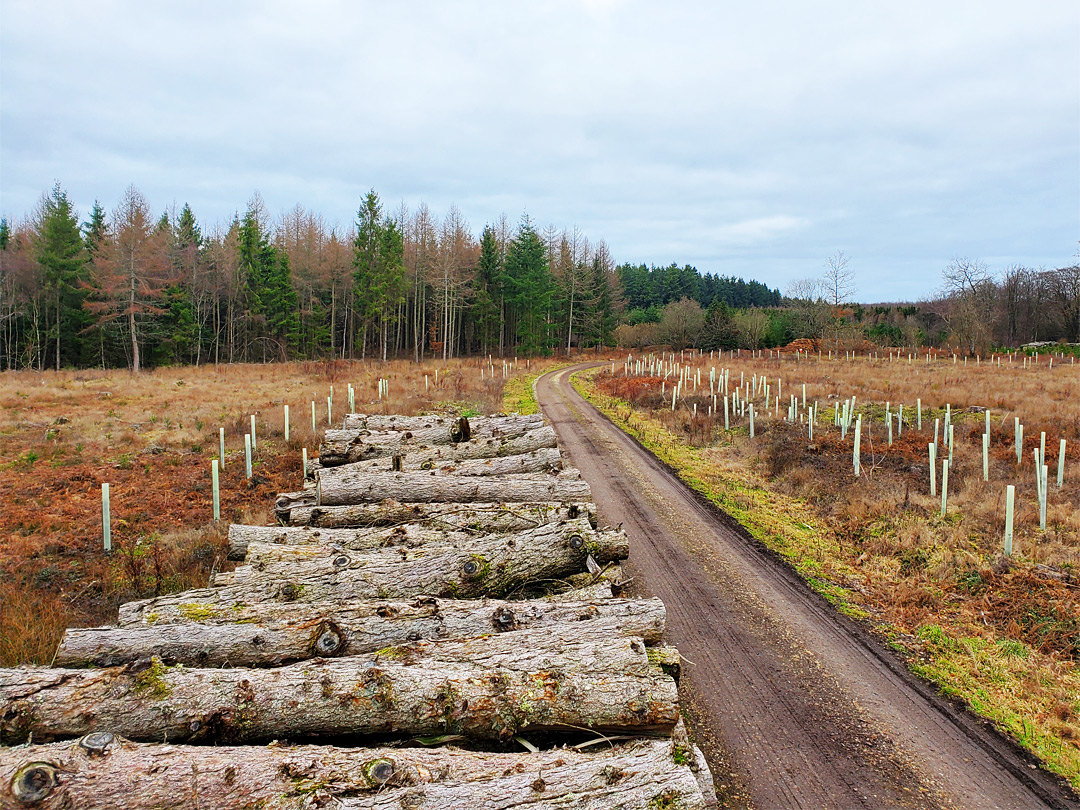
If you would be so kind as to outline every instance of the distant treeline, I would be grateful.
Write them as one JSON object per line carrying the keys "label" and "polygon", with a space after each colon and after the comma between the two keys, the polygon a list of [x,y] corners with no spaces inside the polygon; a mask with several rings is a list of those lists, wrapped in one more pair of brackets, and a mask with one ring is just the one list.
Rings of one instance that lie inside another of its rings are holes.
{"label": "distant treeline", "polygon": [[626,301],[630,323],[659,321],[661,309],[668,304],[686,298],[695,301],[706,309],[716,300],[736,309],[752,307],[776,307],[781,305],[782,299],[780,292],[754,280],[746,281],[741,278],[701,273],[691,265],[679,266],[673,263],[665,267],[626,264],[618,265],[617,272]]}
{"label": "distant treeline", "polygon": [[850,301],[855,279],[842,252],[830,258],[826,277],[793,283],[784,296],[759,281],[701,273],[691,266],[616,265],[604,240],[593,242],[577,229],[537,228],[526,216],[513,228],[505,216],[484,226],[478,239],[455,206],[440,219],[425,205],[386,211],[374,189],[362,198],[355,222],[343,230],[327,227],[321,216],[300,207],[272,220],[258,195],[228,223],[206,229],[189,206],[155,215],[140,191],[131,186],[111,215],[97,202],[83,222],[59,183],[17,224],[0,219],[0,368],[139,367],[165,364],[331,358],[450,357],[473,353],[538,354],[612,346],[668,345],[719,348],[780,346],[798,338],[826,339],[856,346],[867,340],[890,345],[954,345],[970,353],[1035,340],[1080,340],[1080,266],[1041,271],[1011,266],[998,280],[979,262],[958,258],[943,271],[944,291],[937,299],[913,305],[863,307]]}
{"label": "distant treeline", "polygon": [[157,215],[137,188],[130,187],[111,214],[96,202],[84,222],[58,183],[25,219],[14,224],[0,219],[0,368],[140,367],[170,364],[322,358],[452,357],[469,353],[538,354],[615,345],[615,330],[631,308],[634,316],[658,321],[663,306],[688,295],[705,306],[722,300],[734,307],[778,305],[781,297],[758,282],[699,274],[693,267],[616,266],[607,247],[575,229],[537,228],[526,216],[515,227],[503,216],[476,236],[454,206],[440,219],[425,205],[386,211],[374,189],[362,198],[355,222],[342,230],[327,227],[320,215],[299,207],[272,219],[257,194],[231,221],[207,229],[188,205]]}
{"label": "distant treeline", "polygon": [[363,198],[354,223],[342,230],[327,227],[319,215],[299,207],[273,220],[258,195],[231,221],[207,230],[189,206],[157,215],[142,194],[131,186],[111,215],[96,203],[84,222],[58,183],[23,222],[0,221],[0,368],[139,367],[167,364],[324,358],[451,357],[469,353],[548,354],[559,348],[613,346],[613,333],[624,307],[613,260],[604,241],[592,242],[578,230],[539,229],[526,217],[513,228],[505,217],[484,227],[478,239],[456,207],[438,219],[427,206],[386,211],[374,189]]}
{"label": "distant treeline", "polygon": [[864,305],[847,300],[847,293],[853,286],[853,275],[846,270],[846,261],[838,262],[826,279],[803,279],[792,284],[779,306],[732,307],[719,295],[704,307],[690,295],[662,306],[632,310],[615,332],[620,346],[639,348],[661,345],[677,348],[728,349],[740,348],[757,349],[784,346],[796,340],[809,340],[804,349],[868,351],[872,346],[918,348],[924,346],[947,348],[968,355],[986,355],[991,351],[1017,347],[1036,342],[1043,344],[1026,350],[1080,354],[1080,263],[1051,270],[1011,266],[995,278],[981,261],[957,257],[942,271],[943,289],[936,298],[915,303]]}

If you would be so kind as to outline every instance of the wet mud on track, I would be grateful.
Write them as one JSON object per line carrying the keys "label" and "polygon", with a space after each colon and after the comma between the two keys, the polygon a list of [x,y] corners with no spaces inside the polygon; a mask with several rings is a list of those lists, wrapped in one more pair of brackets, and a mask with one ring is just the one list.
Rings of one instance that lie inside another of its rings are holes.
{"label": "wet mud on track", "polygon": [[685,658],[681,688],[694,732],[711,763],[722,806],[758,808],[1070,808],[1080,806],[1064,781],[1035,767],[1036,761],[976,718],[936,695],[932,688],[910,675],[883,646],[809,590],[788,567],[754,542],[729,519],[688,489],[661,463],[579,397],[568,378],[578,367],[549,373],[537,380],[537,398],[571,461],[590,484],[602,521],[625,528],[632,547],[627,569],[639,591],[661,597],[668,608],[667,636]]}

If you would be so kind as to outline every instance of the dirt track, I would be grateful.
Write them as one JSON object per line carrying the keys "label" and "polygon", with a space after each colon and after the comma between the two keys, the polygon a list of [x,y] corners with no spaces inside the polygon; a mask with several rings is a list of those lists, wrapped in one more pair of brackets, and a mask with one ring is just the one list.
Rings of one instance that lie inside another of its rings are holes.
{"label": "dirt track", "polygon": [[785,566],[731,521],[681,484],[667,468],[583,401],[569,385],[570,368],[540,377],[536,395],[562,446],[590,484],[603,521],[626,528],[632,548],[628,568],[640,590],[663,598],[668,610],[668,636],[687,660],[683,678],[692,726],[712,765],[722,806],[765,808],[1027,808],[1080,806],[1064,781],[1038,768],[1033,759],[971,715],[937,696],[932,688],[912,677],[882,645],[815,595]]}

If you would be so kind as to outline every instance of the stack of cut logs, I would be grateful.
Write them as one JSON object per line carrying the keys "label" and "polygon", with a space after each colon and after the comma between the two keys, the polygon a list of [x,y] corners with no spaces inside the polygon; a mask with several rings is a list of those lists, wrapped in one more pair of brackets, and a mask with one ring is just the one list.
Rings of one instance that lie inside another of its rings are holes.
{"label": "stack of cut logs", "polygon": [[245,564],[214,577],[210,587],[122,605],[118,626],[67,630],[52,667],[0,670],[0,745],[0,806],[47,808],[371,808],[405,810],[461,808],[706,808],[716,801],[701,752],[688,741],[677,710],[678,652],[661,644],[666,614],[660,600],[619,598],[619,563],[629,552],[623,532],[598,529],[588,484],[562,464],[553,429],[531,415],[471,418],[350,415],[339,430],[330,430],[301,492],[282,494],[276,504],[279,526],[231,526],[229,555]]}

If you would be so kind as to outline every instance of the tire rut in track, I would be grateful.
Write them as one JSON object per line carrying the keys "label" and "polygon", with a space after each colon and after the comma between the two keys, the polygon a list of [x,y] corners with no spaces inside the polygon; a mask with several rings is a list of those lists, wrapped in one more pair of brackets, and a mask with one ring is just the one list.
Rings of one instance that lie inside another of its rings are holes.
{"label": "tire rut in track", "polygon": [[663,599],[668,609],[668,636],[690,663],[684,667],[690,715],[716,774],[720,795],[730,806],[811,808],[946,807],[1074,807],[1075,797],[1062,779],[1030,768],[1034,760],[970,715],[936,696],[866,634],[807,588],[796,575],[678,481],[668,469],[571,391],[568,368],[541,377],[536,394],[565,451],[591,485],[602,519],[625,527],[631,542],[630,572],[638,577],[634,585]]}

